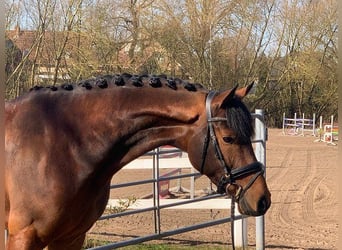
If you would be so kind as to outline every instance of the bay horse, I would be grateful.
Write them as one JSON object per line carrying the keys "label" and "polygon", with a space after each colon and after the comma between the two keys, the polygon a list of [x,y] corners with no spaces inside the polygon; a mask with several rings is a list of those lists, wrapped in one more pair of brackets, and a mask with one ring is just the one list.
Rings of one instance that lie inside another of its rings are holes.
{"label": "bay horse", "polygon": [[5,225],[8,231],[7,250],[42,249],[46,247],[50,250],[72,249],[81,249],[86,233],[103,213],[109,197],[109,189],[112,176],[128,163],[147,152],[162,145],[172,145],[188,153],[189,159],[193,166],[212,181],[218,187],[218,191],[236,197],[240,213],[255,216],[263,215],[271,205],[270,193],[263,175],[263,166],[256,160],[251,143],[253,128],[251,115],[242,101],[253,85],[219,92],[209,91],[200,85],[162,75],[158,76],[119,74],[98,77],[73,84],[65,84],[58,86],[41,87],[37,86],[27,93],[5,104],[5,206],[6,210]]}

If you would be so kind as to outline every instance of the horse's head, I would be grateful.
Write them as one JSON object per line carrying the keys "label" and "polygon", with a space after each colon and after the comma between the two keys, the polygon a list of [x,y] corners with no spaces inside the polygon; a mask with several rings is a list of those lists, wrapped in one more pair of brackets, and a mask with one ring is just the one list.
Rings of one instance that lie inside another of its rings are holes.
{"label": "horse's head", "polygon": [[252,86],[252,84],[247,87],[239,89],[235,88],[221,93],[211,92],[207,95],[203,119],[200,119],[201,122],[190,141],[188,148],[189,158],[192,164],[203,174],[208,176],[218,188],[219,193],[227,193],[234,197],[238,202],[239,211],[243,214],[257,216],[265,214],[271,203],[270,193],[267,187],[263,173],[263,165],[257,161],[252,147],[251,140],[254,129],[251,114],[241,100],[248,93]]}

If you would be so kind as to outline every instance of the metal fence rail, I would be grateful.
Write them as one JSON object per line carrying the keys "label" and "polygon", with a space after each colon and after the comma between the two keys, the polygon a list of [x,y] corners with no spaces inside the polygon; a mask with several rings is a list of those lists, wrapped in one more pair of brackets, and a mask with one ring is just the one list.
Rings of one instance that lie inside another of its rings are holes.
{"label": "metal fence rail", "polygon": [[[124,241],[114,243],[103,246],[102,246],[91,248],[88,250],[93,250],[97,249],[106,250],[113,249],[126,246],[131,245],[142,243],[147,241],[154,240],[179,234],[191,231],[221,224],[229,222],[231,222],[231,218],[227,216],[227,218],[218,219],[193,225],[180,228],[163,232],[161,232],[158,234],[153,234],[140,237]],[[243,216],[239,215],[234,218],[238,220],[243,218]]]}
{"label": "metal fence rail", "polygon": [[[217,198],[228,197],[221,194],[213,194],[203,197],[199,197],[169,204],[160,205],[159,188],[159,182],[169,180],[191,177],[193,185],[195,177],[202,176],[197,171],[189,174],[181,174],[173,176],[167,176],[163,177],[159,176],[159,164],[160,156],[164,154],[181,152],[178,149],[164,150],[158,148],[146,154],[153,157],[153,164],[152,168],[153,172],[153,177],[150,179],[119,184],[111,185],[111,188],[119,188],[150,183],[153,183],[153,206],[145,208],[130,210],[118,213],[101,216],[99,220],[103,220],[115,218],[143,212],[154,211],[154,217],[155,233],[150,235],[143,236],[102,246],[91,248],[88,250],[101,249],[112,249],[140,243],[152,240],[160,239],[166,237],[207,227],[221,224],[231,222],[231,217],[213,220],[168,231],[161,231],[160,214],[160,210],[191,203]],[[266,165],[266,150],[267,130],[264,121],[263,111],[258,108],[252,116],[255,120],[255,137],[252,142],[255,143],[255,153],[257,160]],[[235,222],[236,224],[234,233],[236,237],[235,242],[236,246],[245,247],[247,246],[247,217],[237,213],[235,216]],[[265,248],[264,235],[264,216],[256,217],[256,249],[260,250]],[[229,209],[229,204],[227,201],[227,209]],[[178,167],[169,167],[173,169]]]}

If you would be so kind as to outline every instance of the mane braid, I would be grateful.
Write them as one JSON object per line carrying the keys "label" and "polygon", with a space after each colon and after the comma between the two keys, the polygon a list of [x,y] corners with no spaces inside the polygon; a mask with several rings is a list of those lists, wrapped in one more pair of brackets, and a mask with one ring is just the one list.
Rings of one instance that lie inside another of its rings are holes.
{"label": "mane braid", "polygon": [[227,104],[226,109],[227,126],[235,132],[237,136],[237,140],[242,144],[246,144],[251,142],[251,138],[254,134],[254,129],[252,121],[252,117],[249,111],[245,105],[238,99],[234,98]]}
{"label": "mane braid", "polygon": [[101,89],[105,89],[111,87],[118,86],[116,87],[124,86],[128,86],[140,88],[140,87],[147,86],[154,88],[158,88],[165,87],[175,91],[182,88],[188,91],[193,92],[204,89],[202,85],[198,83],[191,83],[185,80],[177,78],[168,77],[164,74],[158,75],[148,75],[144,74],[140,75],[134,75],[127,73],[122,74],[104,75],[88,79],[82,80],[77,83],[72,84],[70,83],[65,83],[58,86],[35,86],[29,90],[37,91],[43,89],[54,91],[61,90],[71,91],[77,88],[82,88],[89,91],[95,88]]}

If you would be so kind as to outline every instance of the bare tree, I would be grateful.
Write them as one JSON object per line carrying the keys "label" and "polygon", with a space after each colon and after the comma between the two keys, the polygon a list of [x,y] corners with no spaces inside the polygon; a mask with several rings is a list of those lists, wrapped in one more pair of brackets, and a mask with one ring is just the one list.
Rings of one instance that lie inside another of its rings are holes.
{"label": "bare tree", "polygon": [[[64,72],[65,73],[61,66],[63,62],[65,64],[64,60],[66,55],[67,50],[67,46],[69,42],[74,29],[77,23],[77,17],[82,5],[83,0],[73,0],[65,2],[59,1],[59,11],[55,11],[56,18],[53,19],[52,25],[53,31],[53,35],[52,39],[54,55],[54,65],[53,70],[54,68],[53,79],[53,84],[56,84],[60,73],[63,77]],[[63,18],[59,19],[57,18],[57,15],[59,15]],[[72,50],[71,46],[68,51]],[[59,24],[58,20],[62,20]],[[72,42],[75,44],[75,41]]]}
{"label": "bare tree", "polygon": [[32,60],[31,58],[32,63],[30,75],[30,79],[29,84],[27,88],[34,86],[36,77],[37,69],[37,63],[39,59],[38,57],[39,57],[42,51],[45,32],[48,28],[49,24],[52,20],[53,11],[55,6],[55,2],[50,0],[34,0],[36,1],[31,3],[31,7],[35,6],[37,10],[37,20],[35,20],[37,26],[36,27],[36,31],[35,33],[37,42],[34,49],[34,54]]}
{"label": "bare tree", "polygon": [[276,13],[272,20],[272,29],[275,39],[275,44],[268,57],[269,69],[265,79],[261,85],[254,103],[255,105],[262,106],[273,116],[272,120],[276,120],[279,122],[271,123],[280,125],[282,112],[286,112],[291,114],[295,112],[313,113],[314,112],[318,115],[324,113],[336,114],[337,106],[337,85],[336,64],[337,60],[336,45],[336,33],[337,29],[336,20],[336,1],[295,1],[278,3],[275,7]]}
{"label": "bare tree", "polygon": [[25,20],[36,33],[36,38],[29,49],[8,77],[7,86],[14,89],[16,94],[32,85],[35,81],[39,65],[48,63],[53,71],[53,84],[66,70],[73,81],[99,74],[128,71],[134,73],[146,73],[153,74],[164,73],[202,83],[208,87],[217,89],[231,87],[236,84],[244,85],[252,81],[256,82],[255,94],[249,98],[249,105],[253,108],[257,107],[265,109],[266,113],[272,114],[269,119],[270,123],[277,125],[283,112],[335,113],[337,109],[337,76],[336,72],[337,58],[337,25],[337,0],[321,0],[311,1],[299,0],[287,1],[265,0],[258,1],[194,0],[78,0],[66,1],[46,0],[26,0],[18,2],[14,0],[7,0],[7,27],[13,26],[20,13],[25,12]]}
{"label": "bare tree", "polygon": [[173,60],[177,63],[181,76],[186,77],[191,77],[194,81],[198,81],[214,87],[220,86],[215,79],[214,71],[216,66],[212,64],[214,56],[214,52],[220,53],[220,49],[214,47],[222,44],[215,41],[222,39],[222,32],[220,24],[224,20],[229,20],[230,13],[235,5],[234,1],[230,2],[222,1],[201,1],[185,0],[183,8],[180,8],[178,1],[161,1],[158,14],[158,18],[160,25],[159,35],[159,40],[162,45],[168,52]]}

